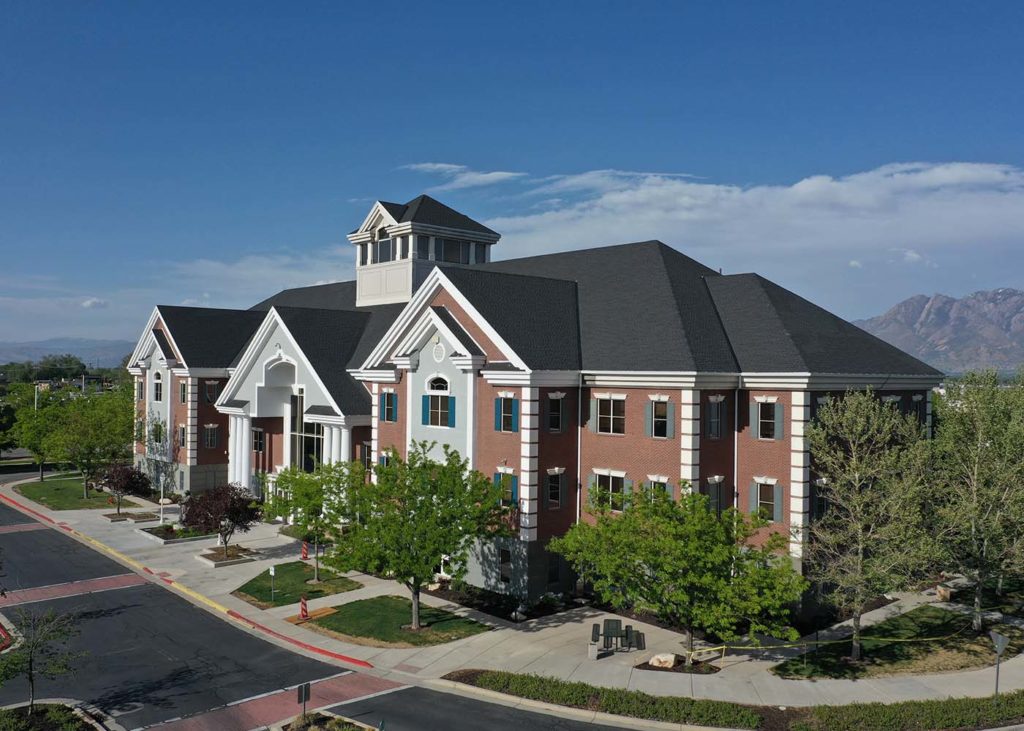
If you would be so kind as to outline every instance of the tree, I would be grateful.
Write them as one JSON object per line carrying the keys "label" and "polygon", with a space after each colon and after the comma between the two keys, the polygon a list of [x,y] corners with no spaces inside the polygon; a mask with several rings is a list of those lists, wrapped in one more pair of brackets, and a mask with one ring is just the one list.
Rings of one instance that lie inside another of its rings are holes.
{"label": "tree", "polygon": [[116,501],[116,511],[119,515],[123,500],[126,495],[139,495],[148,494],[151,488],[151,483],[149,478],[145,473],[133,466],[120,464],[108,468],[104,473],[101,479],[102,486],[113,495]]}
{"label": "tree", "polygon": [[0,402],[0,453],[13,447],[16,443],[15,435],[13,430],[15,422],[15,409],[11,404],[4,402]]}
{"label": "tree", "polygon": [[83,653],[69,651],[66,647],[69,640],[78,634],[74,615],[58,614],[53,611],[42,613],[28,609],[19,609],[16,620],[21,637],[20,644],[0,655],[0,683],[19,677],[25,677],[29,685],[29,716],[34,712],[36,678],[40,677],[52,680],[72,672],[74,663]]}
{"label": "tree", "polygon": [[429,455],[432,443],[416,442],[405,460],[392,450],[386,464],[375,467],[375,481],[366,483],[361,465],[351,464],[344,472],[344,483],[338,515],[349,522],[339,537],[328,562],[343,571],[358,570],[369,573],[393,576],[409,589],[412,605],[411,630],[420,630],[419,604],[421,588],[432,579],[443,556],[448,558],[451,574],[456,577],[463,576],[469,551],[476,541],[500,535],[507,530],[504,519],[508,511],[501,505],[502,489],[481,473],[469,470],[468,462],[456,451],[444,446],[444,461],[435,461]]}
{"label": "tree", "polygon": [[746,516],[730,508],[720,513],[710,510],[706,496],[685,491],[680,500],[675,501],[662,490],[639,489],[622,506],[590,505],[588,511],[597,521],[576,523],[564,536],[551,540],[548,549],[564,555],[583,580],[591,583],[599,596],[617,609],[634,608],[651,612],[668,623],[685,628],[688,636],[688,664],[692,659],[695,630],[710,632],[725,640],[735,639],[742,630],[795,639],[796,633],[788,624],[789,606],[798,600],[806,585],[783,552],[788,542],[785,536],[772,532],[759,547],[750,544],[751,537],[767,523],[759,516]]}
{"label": "tree", "polygon": [[15,411],[13,433],[17,446],[29,450],[39,470],[39,481],[43,480],[44,465],[51,455],[49,440],[55,427],[65,394],[51,389],[39,390],[32,384],[13,384],[7,398]]}
{"label": "tree", "polygon": [[[313,472],[306,472],[295,466],[286,469],[279,473],[275,481],[275,488],[282,497],[275,501],[275,508],[283,515],[288,515],[294,524],[313,540],[314,547],[314,582],[320,581],[320,549],[330,532],[337,527],[340,519],[337,515],[338,507],[343,503],[345,487],[350,481],[348,472],[355,467],[347,462],[327,465],[317,465]],[[360,484],[365,483],[365,473],[359,464],[359,474],[353,477]]]}
{"label": "tree", "polygon": [[133,438],[134,422],[131,395],[125,387],[113,391],[78,395],[68,399],[57,415],[51,431],[44,440],[44,449],[55,457],[74,466],[81,472],[83,481],[83,495],[87,498],[90,485],[95,482],[101,469],[110,463],[129,458]]}
{"label": "tree", "polygon": [[807,427],[812,469],[819,480],[818,494],[825,506],[824,513],[810,524],[806,557],[808,576],[825,588],[827,601],[841,611],[852,614],[853,630],[851,660],[858,661],[861,654],[861,617],[868,603],[883,593],[905,589],[922,576],[934,556],[934,546],[924,529],[923,510],[927,470],[927,445],[919,422],[878,399],[871,391],[849,392],[839,399],[831,399],[818,411],[816,421]]}
{"label": "tree", "polygon": [[973,629],[982,632],[982,597],[985,586],[1005,573],[1017,573],[1024,569],[1024,545],[1020,542],[1024,517],[1024,382],[1020,375],[1006,386],[1001,386],[995,371],[970,374],[948,384],[945,395],[937,399],[938,430],[934,440],[937,473],[936,514],[937,526],[947,566],[973,582]]}
{"label": "tree", "polygon": [[187,527],[195,528],[205,532],[218,532],[224,555],[227,558],[229,543],[235,532],[247,532],[262,518],[262,510],[247,490],[236,484],[224,484],[187,498],[183,506],[181,522]]}
{"label": "tree", "polygon": [[35,367],[35,380],[68,379],[84,374],[87,370],[86,364],[76,356],[71,354],[45,355]]}

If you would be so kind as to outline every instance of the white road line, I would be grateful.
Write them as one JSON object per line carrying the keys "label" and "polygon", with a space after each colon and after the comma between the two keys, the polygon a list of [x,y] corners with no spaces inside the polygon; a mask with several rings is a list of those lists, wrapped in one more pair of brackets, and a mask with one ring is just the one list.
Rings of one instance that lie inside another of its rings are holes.
{"label": "white road line", "polygon": [[404,685],[395,688],[383,690],[378,692],[362,696],[337,703],[334,703],[327,707],[341,706],[365,700],[407,689],[413,686]]}

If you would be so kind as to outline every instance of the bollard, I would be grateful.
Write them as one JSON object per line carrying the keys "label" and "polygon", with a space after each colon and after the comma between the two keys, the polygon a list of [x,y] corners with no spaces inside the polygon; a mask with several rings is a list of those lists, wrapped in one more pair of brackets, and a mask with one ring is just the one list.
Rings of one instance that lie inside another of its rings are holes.
{"label": "bollard", "polygon": [[307,608],[307,600],[305,595],[302,595],[300,599],[300,619],[307,620],[309,619],[309,616]]}
{"label": "bollard", "polygon": [[308,544],[305,540],[304,542],[303,540],[301,550],[301,560],[309,560]]}

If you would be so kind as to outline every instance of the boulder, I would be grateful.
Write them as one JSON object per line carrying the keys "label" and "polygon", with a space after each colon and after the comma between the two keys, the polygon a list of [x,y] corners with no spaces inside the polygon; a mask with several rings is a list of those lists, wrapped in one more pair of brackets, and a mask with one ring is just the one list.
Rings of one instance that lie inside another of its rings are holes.
{"label": "boulder", "polygon": [[671,653],[661,653],[652,656],[648,662],[650,666],[662,668],[672,668],[677,664],[677,659],[675,655]]}

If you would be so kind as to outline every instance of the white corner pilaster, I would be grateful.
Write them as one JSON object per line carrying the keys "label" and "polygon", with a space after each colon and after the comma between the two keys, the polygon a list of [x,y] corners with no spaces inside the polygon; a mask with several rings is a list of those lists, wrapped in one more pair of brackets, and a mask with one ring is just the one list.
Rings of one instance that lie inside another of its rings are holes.
{"label": "white corner pilaster", "polygon": [[338,438],[336,444],[336,453],[335,462],[348,462],[353,459],[351,437],[351,427],[344,426],[339,429]]}
{"label": "white corner pilaster", "polygon": [[323,432],[322,462],[325,464],[332,464],[334,461],[334,445],[335,427],[325,424]]}
{"label": "white corner pilaster", "polygon": [[[374,382],[371,387],[372,396],[371,401],[371,441],[370,445],[371,457],[371,465],[376,466],[379,460],[378,453],[378,430],[380,414],[379,413],[379,399],[380,387],[378,383]],[[371,480],[376,482],[376,472],[371,472]]]}
{"label": "white corner pilaster", "polygon": [[810,520],[810,461],[809,448],[806,438],[806,427],[810,419],[811,393],[804,391],[796,391],[791,393],[791,420],[790,424],[791,444],[790,505],[790,555],[797,559],[802,558]]}
{"label": "white corner pilaster", "polygon": [[539,446],[539,388],[523,387],[521,392],[520,415],[521,450],[519,487],[520,529],[520,538],[525,541],[536,541],[539,503],[538,477],[537,479]]}
{"label": "white corner pilaster", "polygon": [[286,468],[290,467],[292,463],[292,436],[291,432],[292,414],[291,400],[286,398],[283,405],[282,440],[283,447],[281,465]]}
{"label": "white corner pilaster", "polygon": [[685,389],[681,391],[680,418],[679,424],[681,440],[680,465],[680,479],[687,482],[690,490],[699,489],[700,471],[699,461],[700,457],[700,391],[695,389]]}
{"label": "white corner pilaster", "polygon": [[252,485],[252,440],[251,419],[248,415],[239,417],[240,459],[240,468],[239,481],[244,488],[251,489]]}

